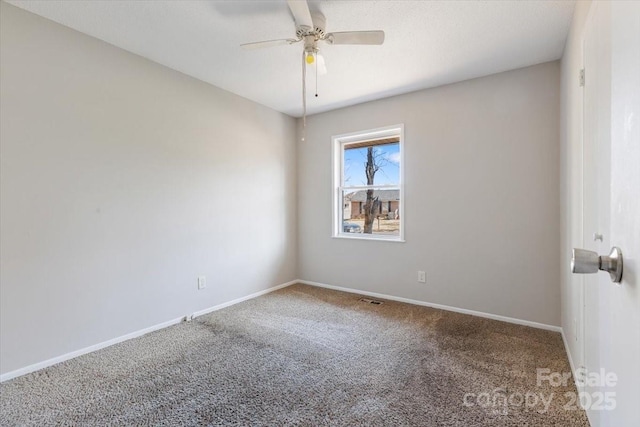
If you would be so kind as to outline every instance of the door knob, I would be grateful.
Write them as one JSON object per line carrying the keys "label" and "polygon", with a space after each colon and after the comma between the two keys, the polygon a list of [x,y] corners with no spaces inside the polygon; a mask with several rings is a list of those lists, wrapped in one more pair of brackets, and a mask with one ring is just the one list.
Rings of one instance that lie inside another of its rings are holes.
{"label": "door knob", "polygon": [[618,248],[614,246],[608,256],[600,256],[595,252],[582,249],[573,249],[572,254],[571,268],[572,273],[585,274],[595,273],[599,270],[606,271],[610,273],[611,280],[615,283],[620,283],[622,278],[623,264],[622,251]]}

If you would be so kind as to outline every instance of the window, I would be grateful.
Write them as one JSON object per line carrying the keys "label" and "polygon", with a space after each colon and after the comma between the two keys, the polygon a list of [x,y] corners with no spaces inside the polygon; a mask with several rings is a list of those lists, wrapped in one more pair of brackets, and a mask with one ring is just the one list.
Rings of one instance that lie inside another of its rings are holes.
{"label": "window", "polygon": [[389,127],[333,137],[334,161],[334,237],[357,238],[380,240],[403,241],[403,223],[404,219],[403,196],[403,124]]}

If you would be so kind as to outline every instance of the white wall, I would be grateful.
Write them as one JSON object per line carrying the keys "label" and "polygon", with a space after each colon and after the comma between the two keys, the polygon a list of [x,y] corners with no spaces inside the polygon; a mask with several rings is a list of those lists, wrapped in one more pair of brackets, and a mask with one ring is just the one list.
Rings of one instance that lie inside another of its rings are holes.
{"label": "white wall", "polygon": [[[286,116],[1,2],[0,120],[1,160],[1,250],[0,371],[4,373],[259,291],[296,278],[296,215],[295,120]],[[208,289],[197,291],[196,276],[207,275]]]}
{"label": "white wall", "polygon": [[[312,116],[307,119],[306,142],[298,142],[299,275],[301,279],[451,306],[553,325],[560,325],[559,246],[559,62],[552,62],[455,84],[376,101]],[[405,124],[405,243],[338,239],[332,238],[331,136],[390,125]],[[427,285],[417,283],[417,270],[427,270]]]}

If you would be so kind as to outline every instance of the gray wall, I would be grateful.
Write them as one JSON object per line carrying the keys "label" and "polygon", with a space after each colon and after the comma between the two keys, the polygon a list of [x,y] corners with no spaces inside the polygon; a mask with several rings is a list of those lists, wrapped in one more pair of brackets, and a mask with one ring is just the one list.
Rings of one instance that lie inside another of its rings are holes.
{"label": "gray wall", "polygon": [[[1,314],[0,371],[4,373],[219,304],[296,278],[296,215],[295,120],[286,116],[1,2],[0,120],[1,136]],[[207,275],[208,289],[197,291],[196,276]]]}
{"label": "gray wall", "polygon": [[[559,62],[552,62],[433,89],[421,91],[312,116],[307,119],[306,142],[298,142],[298,165],[299,275],[301,279],[512,317],[552,325],[560,325],[559,212]],[[340,239],[332,238],[331,136],[390,125],[405,124],[405,243]],[[417,270],[427,271],[427,285],[417,283]]]}

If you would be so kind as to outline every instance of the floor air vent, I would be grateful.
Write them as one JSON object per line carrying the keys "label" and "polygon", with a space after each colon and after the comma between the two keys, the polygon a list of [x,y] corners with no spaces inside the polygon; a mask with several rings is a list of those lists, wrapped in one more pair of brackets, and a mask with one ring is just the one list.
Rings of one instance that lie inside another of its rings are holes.
{"label": "floor air vent", "polygon": [[366,298],[362,298],[358,301],[371,304],[380,305],[384,303],[382,301],[374,300]]}

